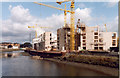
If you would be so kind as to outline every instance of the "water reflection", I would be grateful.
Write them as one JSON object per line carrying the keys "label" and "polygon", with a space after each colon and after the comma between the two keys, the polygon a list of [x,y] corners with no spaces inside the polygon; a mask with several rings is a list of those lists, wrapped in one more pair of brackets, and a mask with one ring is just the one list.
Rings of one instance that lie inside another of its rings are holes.
{"label": "water reflection", "polygon": [[8,52],[0,53],[0,56],[3,58],[14,58],[20,56],[29,56],[29,53],[23,52],[19,52],[13,51],[15,52]]}
{"label": "water reflection", "polygon": [[8,54],[8,52],[6,53],[1,54],[3,55],[2,64],[2,72],[3,70],[2,75],[5,76],[105,76],[105,74],[100,73],[96,72],[86,69],[78,67],[76,67],[69,65],[63,64],[47,61],[41,59],[37,60],[39,59],[35,59],[38,57],[33,57],[28,54],[29,53],[23,52],[12,52],[14,53],[9,52]]}

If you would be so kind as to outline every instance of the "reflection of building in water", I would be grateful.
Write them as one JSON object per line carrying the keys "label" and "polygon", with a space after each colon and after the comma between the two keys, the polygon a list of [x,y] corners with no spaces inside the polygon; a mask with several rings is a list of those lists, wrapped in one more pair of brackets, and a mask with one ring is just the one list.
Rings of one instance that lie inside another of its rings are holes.
{"label": "reflection of building in water", "polygon": [[5,57],[15,57],[20,55],[20,53],[6,53],[2,56]]}

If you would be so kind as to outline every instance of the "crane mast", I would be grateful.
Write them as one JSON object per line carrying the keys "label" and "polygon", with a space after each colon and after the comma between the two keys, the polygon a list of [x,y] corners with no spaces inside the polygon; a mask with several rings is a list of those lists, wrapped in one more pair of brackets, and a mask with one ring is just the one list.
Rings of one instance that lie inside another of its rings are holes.
{"label": "crane mast", "polygon": [[36,4],[41,5],[52,8],[64,11],[64,27],[66,24],[66,18],[67,12],[73,13],[69,10],[66,10],[66,3],[65,5],[65,9],[60,8],[49,5],[43,4],[44,3],[33,2]]}
{"label": "crane mast", "polygon": [[65,4],[65,9],[58,8],[50,5],[48,5],[41,3],[33,2],[39,5],[41,5],[53,8],[64,11],[64,16],[65,14],[64,21],[64,27],[66,23],[66,15],[67,13],[65,12],[70,12],[71,16],[71,20],[69,21],[71,21],[70,28],[70,51],[74,51],[75,49],[75,45],[74,47],[75,43],[75,36],[74,38],[75,34],[74,30],[75,28],[75,20],[74,15],[75,13],[74,8],[75,8],[74,4],[74,0],[65,0],[63,1],[58,2],[57,0],[57,3],[61,5],[62,3],[66,2],[71,1],[71,7],[70,5],[71,11],[70,10],[66,10],[66,6]]}
{"label": "crane mast", "polygon": [[61,5],[62,3],[66,2],[71,1],[71,7],[70,5],[71,10],[70,14],[71,12],[71,19],[70,22],[71,20],[70,29],[71,27],[70,32],[70,51],[74,51],[75,49],[75,31],[74,33],[75,25],[75,17],[74,19],[75,12],[74,8],[75,8],[74,4],[74,0],[66,0],[62,1],[57,1],[57,3]]}
{"label": "crane mast", "polygon": [[71,23],[70,36],[70,51],[74,51],[75,49],[75,45],[74,47],[75,43],[75,36],[74,38],[75,34],[74,30],[75,28],[75,22],[74,15],[75,11],[74,13],[74,6],[75,8],[74,4],[74,0],[72,0],[71,3]]}
{"label": "crane mast", "polygon": [[65,3],[65,7],[64,16],[64,28],[66,25],[66,18],[67,14],[66,9],[66,5]]}
{"label": "crane mast", "polygon": [[105,23],[105,28],[107,33],[107,28]]}

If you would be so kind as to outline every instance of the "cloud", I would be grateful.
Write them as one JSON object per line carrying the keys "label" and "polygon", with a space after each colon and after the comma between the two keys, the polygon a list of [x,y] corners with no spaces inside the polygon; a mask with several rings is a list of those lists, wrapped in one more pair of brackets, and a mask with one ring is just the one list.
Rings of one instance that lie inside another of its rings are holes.
{"label": "cloud", "polygon": [[[31,15],[29,9],[25,8],[24,7],[20,5],[13,7],[10,5],[8,8],[10,12],[10,16],[7,20],[3,20],[2,23],[2,33],[3,41],[14,41],[12,42],[16,41],[20,42],[28,40],[27,41],[29,40],[29,35],[30,31],[32,33],[34,33],[33,35],[35,35],[35,31],[36,30],[38,34],[38,35],[44,32],[45,31],[49,31],[53,30],[54,34],[56,32],[57,28],[59,28],[60,25],[61,27],[64,23],[64,17],[63,19],[64,15],[62,14],[58,15],[54,14],[50,17],[44,19],[38,18],[34,16]],[[35,24],[38,24],[38,26],[45,27],[43,26],[51,27],[53,28],[44,29],[44,28],[42,29],[38,27],[39,28],[31,29],[33,28],[29,29],[26,27],[31,26],[37,25]]]}
{"label": "cloud", "polygon": [[[58,28],[63,27],[64,23],[64,15],[63,13],[58,15],[59,14],[53,14],[53,15],[43,19],[44,18],[39,18],[31,15],[29,10],[28,8],[24,8],[22,5],[18,5],[14,7],[10,5],[8,8],[10,12],[10,17],[6,20],[2,20],[2,31],[3,41],[21,42],[24,42],[29,40],[29,34],[32,33],[32,39],[35,35],[35,30],[37,30],[38,35],[44,32],[45,31],[50,31],[54,33],[55,35],[56,33]],[[75,24],[77,23],[77,19],[81,19],[81,22],[83,22],[89,26],[89,25],[95,21],[94,17],[91,16],[92,10],[93,9],[87,8],[82,8],[84,9],[77,8],[75,11]],[[35,25],[38,24],[38,26],[42,26],[42,27],[46,26],[47,27],[52,27],[50,28],[46,28],[40,29],[42,28],[38,28],[32,29],[34,28],[28,28],[28,26],[33,26]],[[70,13],[67,13],[67,23],[71,24],[70,23]],[[101,20],[102,19],[98,17],[98,18],[95,19]],[[116,25],[115,23],[114,25]]]}
{"label": "cloud", "polygon": [[76,14],[75,15],[76,21],[77,19],[81,19],[81,21],[84,21],[87,25],[89,21],[90,22],[92,20],[91,13],[91,9],[89,8],[85,8],[83,9],[77,8],[75,11]]}
{"label": "cloud", "polygon": [[109,21],[103,24],[100,24],[100,31],[106,31],[105,26],[106,23],[107,31],[110,32],[117,32],[118,34],[118,16],[117,16],[111,21]]}

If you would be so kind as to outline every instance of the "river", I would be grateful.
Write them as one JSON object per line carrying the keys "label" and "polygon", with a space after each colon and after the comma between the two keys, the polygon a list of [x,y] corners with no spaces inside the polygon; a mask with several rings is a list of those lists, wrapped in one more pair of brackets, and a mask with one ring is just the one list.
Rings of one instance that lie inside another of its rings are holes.
{"label": "river", "polygon": [[83,68],[79,67],[77,67],[66,64],[57,63],[44,60],[41,59],[41,60],[36,59],[29,55],[29,54],[22,51],[15,51],[13,52],[2,52],[4,53],[0,55],[4,56],[0,59],[2,59],[2,75],[5,76],[105,76],[105,74],[98,72],[97,72]]}

